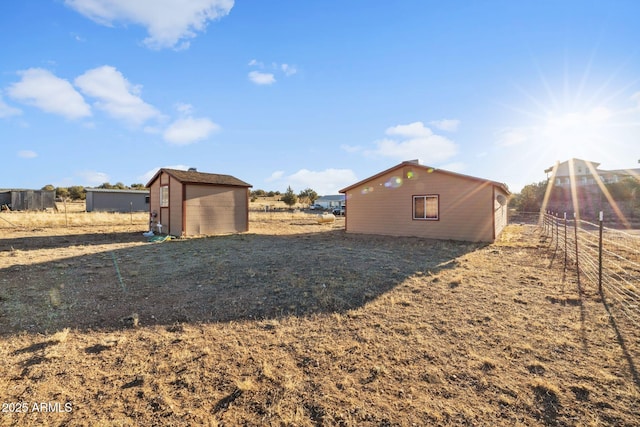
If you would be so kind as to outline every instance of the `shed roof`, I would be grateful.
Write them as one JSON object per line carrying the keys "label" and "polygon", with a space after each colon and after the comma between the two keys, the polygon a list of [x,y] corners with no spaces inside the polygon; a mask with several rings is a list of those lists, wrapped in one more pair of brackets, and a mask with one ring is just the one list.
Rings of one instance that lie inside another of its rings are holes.
{"label": "shed roof", "polygon": [[106,193],[115,193],[138,194],[148,194],[150,190],[146,189],[142,190],[128,189],[114,189],[92,188],[85,188],[86,193],[87,192]]}
{"label": "shed roof", "polygon": [[189,184],[220,185],[227,186],[252,187],[252,185],[230,175],[220,174],[206,173],[190,170],[188,171],[164,168],[161,168],[153,177],[146,186],[150,187],[153,182],[159,177],[162,172],[165,172],[177,180],[182,183]]}
{"label": "shed roof", "polygon": [[511,194],[506,184],[495,181],[485,179],[448,171],[443,169],[439,169],[423,165],[421,165],[415,161],[405,161],[399,164],[381,172],[370,177],[362,180],[343,189],[339,190],[340,193],[344,193],[367,182],[378,178],[397,169],[407,166],[424,170],[430,173],[436,172],[481,182],[485,182],[498,187],[505,191],[507,194]]}

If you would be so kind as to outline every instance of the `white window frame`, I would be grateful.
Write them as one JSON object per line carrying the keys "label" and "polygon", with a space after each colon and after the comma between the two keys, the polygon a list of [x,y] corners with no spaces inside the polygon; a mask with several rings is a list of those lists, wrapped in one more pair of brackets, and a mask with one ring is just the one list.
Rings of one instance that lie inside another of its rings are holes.
{"label": "white window frame", "polygon": [[[414,195],[412,198],[412,216],[413,220],[426,221],[439,221],[439,195],[428,194],[426,195]],[[435,200],[436,206],[436,216],[427,216],[427,200]],[[423,207],[424,217],[416,217],[416,203],[418,199],[422,199],[424,204]]]}
{"label": "white window frame", "polygon": [[160,186],[159,197],[160,203],[160,207],[169,207],[169,186],[167,185],[162,185],[164,186]]}

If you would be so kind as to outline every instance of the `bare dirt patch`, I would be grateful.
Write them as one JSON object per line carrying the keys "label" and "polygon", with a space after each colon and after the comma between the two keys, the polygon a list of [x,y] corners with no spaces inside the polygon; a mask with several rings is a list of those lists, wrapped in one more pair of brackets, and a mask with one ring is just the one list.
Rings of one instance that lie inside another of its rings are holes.
{"label": "bare dirt patch", "polygon": [[[622,347],[596,291],[579,292],[573,273],[550,266],[551,255],[531,226],[510,226],[499,241],[491,245],[344,234],[342,218],[332,224],[317,224],[313,218],[288,214],[252,217],[250,233],[149,244],[141,235],[144,227],[89,229],[73,234],[64,229],[1,231],[0,240],[0,402],[27,404],[27,412],[1,411],[1,425],[376,425],[635,425],[640,418],[638,381],[634,376],[637,346]],[[626,344],[638,343],[637,331],[625,330]],[[44,402],[57,411],[35,411],[33,404]]]}

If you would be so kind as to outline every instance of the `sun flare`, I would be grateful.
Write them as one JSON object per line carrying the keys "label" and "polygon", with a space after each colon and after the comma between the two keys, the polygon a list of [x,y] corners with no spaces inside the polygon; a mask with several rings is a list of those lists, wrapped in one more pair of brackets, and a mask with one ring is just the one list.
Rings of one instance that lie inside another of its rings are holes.
{"label": "sun flare", "polygon": [[582,157],[581,153],[591,153],[597,150],[598,146],[606,143],[608,131],[611,127],[612,112],[608,108],[600,106],[580,111],[552,111],[548,113],[539,127],[540,138],[544,141],[546,148],[564,155],[563,159],[569,157]]}

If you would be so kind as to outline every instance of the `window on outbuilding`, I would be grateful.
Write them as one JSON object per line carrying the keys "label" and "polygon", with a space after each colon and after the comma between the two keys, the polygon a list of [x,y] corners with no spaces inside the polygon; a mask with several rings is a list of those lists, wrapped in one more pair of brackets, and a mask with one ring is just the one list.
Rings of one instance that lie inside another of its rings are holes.
{"label": "window on outbuilding", "polygon": [[439,220],[439,195],[420,195],[418,196],[413,196],[413,219],[418,220]]}
{"label": "window on outbuilding", "polygon": [[167,186],[161,186],[160,189],[160,207],[168,207],[169,205],[169,187]]}

